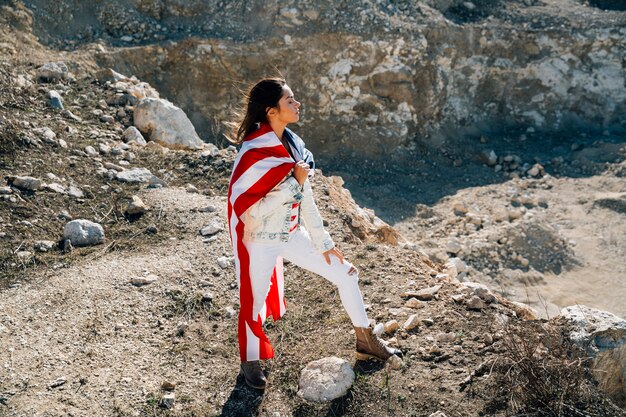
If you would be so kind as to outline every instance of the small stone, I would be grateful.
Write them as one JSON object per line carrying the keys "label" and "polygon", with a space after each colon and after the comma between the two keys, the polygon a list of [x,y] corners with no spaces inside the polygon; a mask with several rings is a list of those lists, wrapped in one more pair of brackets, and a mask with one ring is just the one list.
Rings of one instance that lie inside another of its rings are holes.
{"label": "small stone", "polygon": [[427,327],[432,327],[430,326],[434,325],[434,320],[429,318],[425,318],[421,320]]}
{"label": "small stone", "polygon": [[109,115],[104,115],[100,116],[100,121],[104,123],[111,124],[112,124],[115,122],[115,118],[113,116]]}
{"label": "small stone", "polygon": [[440,411],[438,411],[436,412],[431,414],[427,417],[447,417],[447,416],[444,412]]}
{"label": "small stone", "polygon": [[200,230],[200,234],[203,236],[208,236],[213,235],[223,230],[223,226],[221,222],[217,219],[214,219],[210,224],[204,227]]}
{"label": "small stone", "polygon": [[49,93],[49,97],[50,101],[49,102],[52,107],[57,109],[62,110],[64,109],[63,102],[61,95],[56,91],[54,90],[50,90]]}
{"label": "small stone", "polygon": [[88,246],[103,243],[105,239],[104,231],[101,225],[84,219],[79,219],[77,220],[73,220],[67,223],[64,228],[64,239],[69,240],[73,246]]}
{"label": "small stone", "polygon": [[420,290],[415,293],[415,298],[422,301],[428,301],[433,299],[437,293],[441,288],[441,285],[435,285],[437,286],[430,287]]}
{"label": "small stone", "polygon": [[423,307],[427,304],[423,302],[414,297],[413,297],[406,301],[405,306],[409,308],[418,309],[424,308]]}
{"label": "small stone", "polygon": [[39,81],[48,83],[57,82],[64,80],[68,78],[70,73],[66,64],[62,62],[49,62],[40,67],[37,72],[37,78]]}
{"label": "small stone", "polygon": [[151,284],[157,281],[158,280],[158,276],[153,274],[149,274],[149,275],[141,277],[135,277],[131,278],[130,283],[133,285],[138,286],[142,286]]}
{"label": "small stone", "polygon": [[180,323],[177,327],[176,332],[177,336],[181,337],[184,336],[185,333],[189,326],[188,323],[184,322],[185,323]]}
{"label": "small stone", "polygon": [[35,250],[39,252],[48,252],[52,250],[53,250],[56,245],[56,242],[45,240],[43,241],[39,241],[35,242],[34,247]]}
{"label": "small stone", "polygon": [[384,333],[385,329],[385,327],[383,323],[379,323],[375,325],[372,332],[375,335],[380,335]]}
{"label": "small stone", "polygon": [[41,180],[33,177],[27,176],[15,176],[13,177],[9,177],[9,181],[10,185],[23,190],[30,191],[35,191],[40,190],[43,184]]}
{"label": "small stone", "polygon": [[124,182],[135,183],[141,183],[150,182],[153,178],[157,178],[146,168],[134,168],[120,172],[116,173],[115,178],[120,181]]}
{"label": "small stone", "polygon": [[351,364],[345,360],[335,357],[329,357],[310,362],[302,371],[300,377],[298,395],[307,400],[317,402],[328,402],[345,395],[353,384],[355,377]]}
{"label": "small stone", "polygon": [[85,152],[88,156],[93,157],[98,156],[98,152],[96,151],[94,147],[90,146],[86,146],[84,149]]}
{"label": "small stone", "polygon": [[209,205],[207,206],[200,209],[199,208],[199,212],[210,212],[208,213],[214,212],[217,210],[216,206],[212,205]]}
{"label": "small stone", "polygon": [[111,154],[111,147],[105,144],[101,143],[97,145],[99,146],[98,147],[99,153],[103,155],[108,155],[110,152]]}
{"label": "small stone", "polygon": [[161,385],[161,389],[164,391],[174,391],[176,384],[169,381],[164,381]]}
{"label": "small stone", "polygon": [[488,166],[494,167],[497,163],[497,156],[494,150],[486,150],[480,153],[480,160]]}
{"label": "small stone", "polygon": [[205,302],[210,302],[214,299],[214,295],[213,294],[209,292],[206,292],[202,294],[202,300]]}
{"label": "small stone", "polygon": [[458,254],[462,249],[462,247],[459,241],[455,238],[451,238],[448,242],[446,248],[446,252],[450,253],[454,255]]}
{"label": "small stone", "polygon": [[174,407],[175,399],[175,393],[173,392],[166,392],[161,399],[160,404],[161,407],[166,409],[170,409]]}
{"label": "small stone", "polygon": [[127,215],[131,215],[132,216],[137,215],[141,215],[145,213],[149,210],[149,207],[142,201],[140,197],[133,195],[125,211]]}
{"label": "small stone", "polygon": [[384,327],[385,333],[390,334],[391,334],[397,330],[398,330],[400,326],[397,320],[390,320],[384,324]]}
{"label": "small stone", "polygon": [[456,336],[454,333],[450,332],[448,333],[444,332],[440,332],[435,336],[435,340],[440,343],[451,343],[455,341],[456,340]]}
{"label": "small stone", "polygon": [[402,368],[404,364],[402,360],[402,359],[395,355],[392,355],[392,356],[388,358],[386,362],[386,366],[390,369],[394,370],[398,370]]}
{"label": "small stone", "polygon": [[62,377],[58,378],[48,386],[50,389],[59,387],[65,384],[67,381],[65,377]]}
{"label": "small stone", "polygon": [[146,232],[150,234],[157,234],[158,232],[158,228],[153,223],[146,228]]}
{"label": "small stone", "polygon": [[231,264],[231,262],[230,258],[226,257],[221,257],[217,259],[218,266],[219,266],[223,269],[224,269],[228,268]]}
{"label": "small stone", "polygon": [[420,321],[417,315],[411,315],[402,326],[403,329],[409,331],[419,326]]}
{"label": "small stone", "polygon": [[14,254],[20,259],[20,260],[25,261],[32,257],[32,253],[29,251],[19,251]]}
{"label": "small stone", "polygon": [[485,345],[489,345],[493,344],[493,338],[491,334],[487,333],[483,335],[483,340],[485,343]]}
{"label": "small stone", "polygon": [[475,295],[470,298],[470,299],[466,301],[466,305],[468,309],[480,311],[486,307],[486,305],[483,300],[479,297]]}
{"label": "small stone", "polygon": [[68,109],[64,109],[61,113],[62,116],[71,120],[79,122],[83,119],[73,113],[69,110]]}
{"label": "small stone", "polygon": [[68,187],[67,194],[73,197],[78,198],[84,198],[84,192],[79,188],[75,186],[72,185]]}
{"label": "small stone", "polygon": [[236,310],[232,307],[230,306],[228,306],[224,308],[226,315],[228,318],[232,318],[237,314]]}
{"label": "small stone", "polygon": [[459,216],[463,216],[468,213],[469,210],[463,203],[459,202],[455,202],[453,205],[453,211],[455,215]]}
{"label": "small stone", "polygon": [[190,193],[198,193],[199,191],[197,187],[191,184],[187,184],[185,187],[185,190]]}
{"label": "small stone", "polygon": [[142,146],[146,145],[147,143],[145,139],[139,130],[135,126],[130,126],[124,131],[123,136],[123,140],[127,143],[133,143]]}

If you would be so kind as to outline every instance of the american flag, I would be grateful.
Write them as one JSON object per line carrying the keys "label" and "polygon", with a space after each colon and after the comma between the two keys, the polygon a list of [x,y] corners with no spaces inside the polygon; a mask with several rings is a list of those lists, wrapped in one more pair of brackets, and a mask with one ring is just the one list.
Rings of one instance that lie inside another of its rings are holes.
{"label": "american flag", "polygon": [[243,240],[244,231],[243,214],[277,185],[288,175],[295,163],[268,123],[262,123],[259,128],[245,139],[235,161],[228,191],[228,219],[240,296],[240,306],[238,331],[241,361],[273,358],[273,349],[261,326],[270,315],[277,321],[285,312],[283,265],[283,258],[278,258],[271,279],[270,291],[260,312],[253,312],[254,296],[250,280],[250,258]]}

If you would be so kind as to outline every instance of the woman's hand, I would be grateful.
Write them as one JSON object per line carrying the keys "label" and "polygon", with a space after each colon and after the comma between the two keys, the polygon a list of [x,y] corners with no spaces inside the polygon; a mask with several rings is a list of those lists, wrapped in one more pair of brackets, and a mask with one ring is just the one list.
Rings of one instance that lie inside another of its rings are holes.
{"label": "woman's hand", "polygon": [[[344,263],[344,259],[343,255],[339,249],[335,247],[331,249],[322,253],[325,259],[326,263],[330,265],[331,261],[330,259],[330,255],[333,255],[337,257],[342,264]],[[348,272],[348,275],[353,275],[357,273],[357,270],[353,265]]]}
{"label": "woman's hand", "polygon": [[308,164],[307,163],[303,161],[298,161],[300,162],[297,162],[293,169],[293,175],[300,185],[303,185],[306,180],[307,179],[310,168]]}

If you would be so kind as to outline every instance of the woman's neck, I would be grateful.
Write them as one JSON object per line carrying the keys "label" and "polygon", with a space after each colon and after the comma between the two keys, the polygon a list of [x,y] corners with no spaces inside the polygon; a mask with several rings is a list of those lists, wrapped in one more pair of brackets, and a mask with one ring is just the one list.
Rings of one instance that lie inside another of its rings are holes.
{"label": "woman's neck", "polygon": [[283,139],[283,134],[285,130],[286,126],[286,124],[275,121],[270,121],[269,123],[272,129],[277,136],[282,142]]}

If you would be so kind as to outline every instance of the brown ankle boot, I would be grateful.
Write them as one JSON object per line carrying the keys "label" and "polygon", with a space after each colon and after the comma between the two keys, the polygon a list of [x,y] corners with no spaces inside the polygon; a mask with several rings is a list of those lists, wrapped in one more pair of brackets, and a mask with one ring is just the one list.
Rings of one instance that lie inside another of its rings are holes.
{"label": "brown ankle boot", "polygon": [[356,337],[356,360],[365,360],[374,359],[384,361],[394,355],[402,356],[402,352],[398,349],[391,348],[385,345],[377,336],[372,333],[372,328],[370,327],[365,328],[355,327]]}
{"label": "brown ankle boot", "polygon": [[251,387],[257,389],[265,389],[266,385],[266,379],[261,367],[260,361],[256,360],[257,361],[247,361],[241,362],[241,370],[245,378],[246,384]]}

